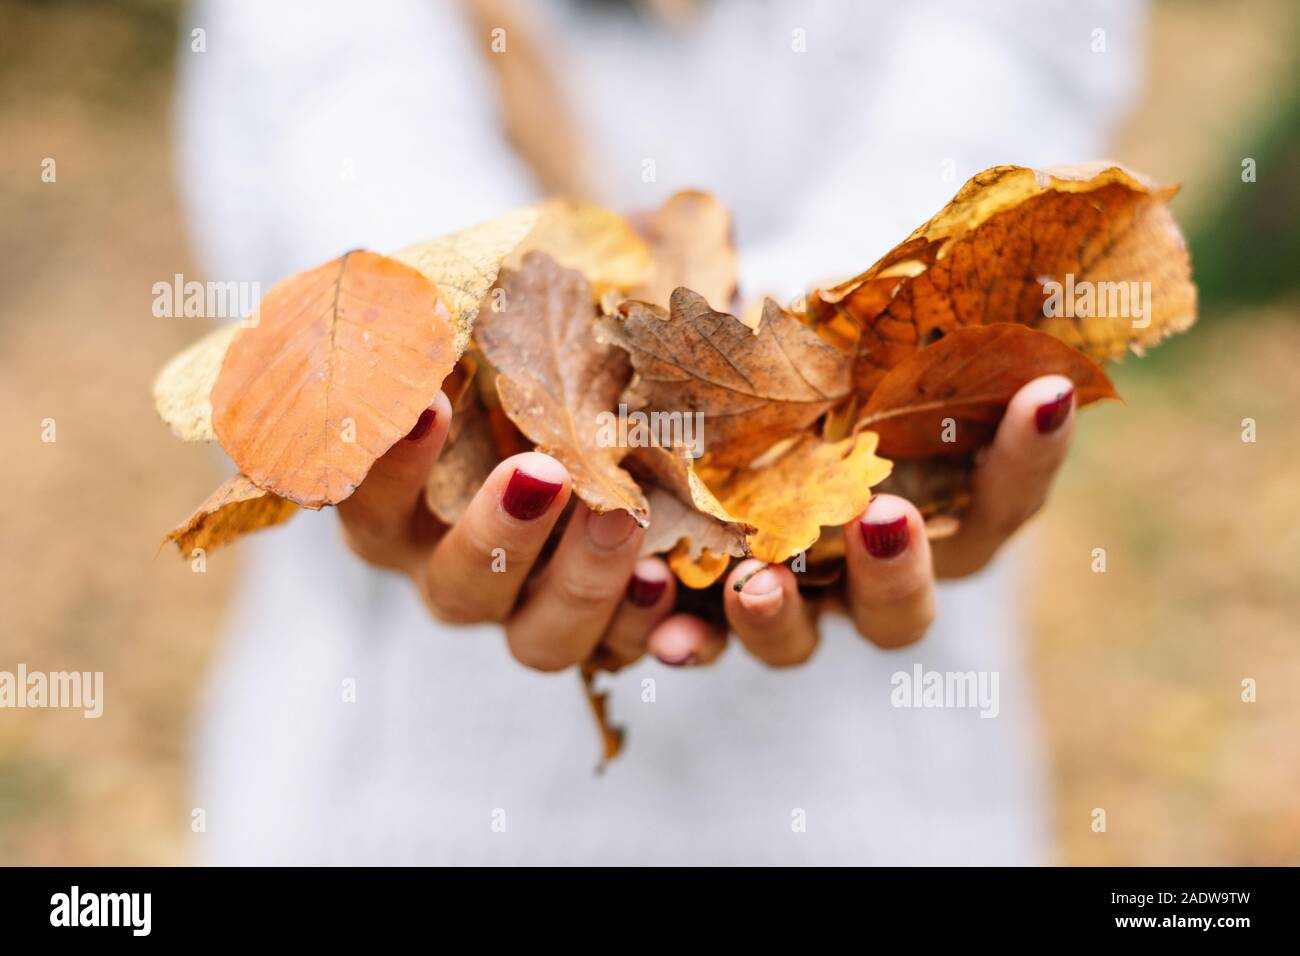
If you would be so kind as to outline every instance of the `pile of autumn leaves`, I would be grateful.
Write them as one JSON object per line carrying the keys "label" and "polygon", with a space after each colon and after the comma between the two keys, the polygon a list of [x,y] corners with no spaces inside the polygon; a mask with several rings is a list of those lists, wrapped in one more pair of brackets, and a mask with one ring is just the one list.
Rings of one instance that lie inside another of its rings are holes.
{"label": "pile of autumn leaves", "polygon": [[[1042,171],[997,167],[971,180],[943,210],[867,271],[785,308],[768,298],[735,311],[736,275],[728,213],[708,195],[682,192],[651,214],[628,220],[592,204],[556,199],[386,256],[357,251],[275,285],[252,320],[219,329],[170,361],[154,385],[158,411],[181,439],[219,441],[239,471],[168,536],[185,556],[349,497],[378,457],[408,432],[441,388],[455,407],[449,440],[428,481],[426,504],[442,522],[454,523],[494,465],[515,452],[535,448],[559,458],[572,476],[575,495],[594,510],[624,509],[648,525],[644,553],[663,554],[685,586],[706,588],[742,555],[776,563],[796,558],[808,581],[832,581],[843,562],[837,527],[864,510],[874,489],[889,488],[914,499],[935,535],[952,532],[964,504],[973,454],[989,440],[1012,393],[1035,376],[1057,372],[1074,380],[1079,405],[1115,394],[1097,363],[1155,343],[1195,321],[1195,294],[1183,240],[1165,204],[1172,192],[1112,165]],[[1046,284],[1069,275],[1077,283],[1150,283],[1149,307],[1144,315],[1088,316],[1045,310]],[[621,407],[702,422],[703,454],[663,446],[629,447],[608,441],[608,421]]]}

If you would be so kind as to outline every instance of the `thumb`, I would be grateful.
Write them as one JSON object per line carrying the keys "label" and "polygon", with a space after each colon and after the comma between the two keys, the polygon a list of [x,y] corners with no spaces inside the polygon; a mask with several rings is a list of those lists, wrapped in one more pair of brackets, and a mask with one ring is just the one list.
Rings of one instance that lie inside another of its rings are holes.
{"label": "thumb", "polygon": [[447,436],[452,414],[450,402],[440,391],[408,435],[394,444],[374,465],[353,494],[339,504],[338,510],[349,546],[365,560],[383,567],[404,569],[433,543],[420,531],[428,529],[423,520],[429,516],[423,503],[425,484]]}

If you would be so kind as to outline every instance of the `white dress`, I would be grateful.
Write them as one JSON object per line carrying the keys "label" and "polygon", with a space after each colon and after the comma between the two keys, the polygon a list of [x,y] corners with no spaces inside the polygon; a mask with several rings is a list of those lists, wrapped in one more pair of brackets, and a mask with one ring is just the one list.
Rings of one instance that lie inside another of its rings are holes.
{"label": "white dress", "polygon": [[[864,642],[841,617],[824,619],[822,648],[797,670],[768,670],[734,643],[714,667],[674,671],[648,659],[610,679],[614,717],[630,728],[625,755],[598,777],[596,735],[574,674],[540,675],[512,661],[497,627],[451,628],[430,620],[405,580],[369,569],[344,550],[334,515],[307,513],[244,544],[242,584],[202,707],[192,796],[207,825],[193,840],[197,860],[210,863],[906,863],[1035,863],[1050,860],[1043,774],[1009,555],[974,580],[940,587],[938,621],[922,643],[888,654]],[[811,3],[706,0],[690,31],[644,23],[611,3],[530,3],[527,14],[583,128],[604,201],[618,208],[649,208],[680,187],[710,189],[735,211],[744,292],[789,295],[807,283],[860,271],[939,208],[973,172],[1002,162],[1043,165],[1104,155],[1104,129],[1132,89],[1142,16],[1128,3]],[[503,142],[485,58],[488,45],[451,1],[282,3],[224,0],[194,6],[184,35],[179,114],[181,176],[200,261],[210,279],[271,281],[359,246],[383,251],[474,222],[537,198],[527,169]],[[999,712],[891,706],[891,676],[920,664],[925,671],[997,673]],[[191,50],[191,28],[203,28],[206,52]]]}

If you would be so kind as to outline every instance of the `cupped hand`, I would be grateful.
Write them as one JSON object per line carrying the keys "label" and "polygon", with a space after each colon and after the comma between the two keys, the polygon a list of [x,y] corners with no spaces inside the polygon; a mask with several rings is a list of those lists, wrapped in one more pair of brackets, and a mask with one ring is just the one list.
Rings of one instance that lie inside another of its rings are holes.
{"label": "cupped hand", "polygon": [[[637,557],[643,532],[625,512],[595,514],[578,502],[548,559],[542,552],[570,497],[570,478],[559,461],[538,452],[516,455],[500,463],[474,497],[463,518],[448,529],[423,505],[424,486],[448,432],[452,410],[442,393],[409,435],[379,460],[356,492],[338,506],[346,540],[365,561],[409,574],[434,617],[453,623],[503,623],[510,652],[524,665],[549,672],[590,661],[614,671],[650,652],[666,665],[679,666],[711,664],[725,649],[726,635],[697,617],[672,611],[677,591],[673,575],[661,559]],[[936,578],[961,577],[980,570],[1015,531],[1042,506],[1071,441],[1074,415],[1073,385],[1062,376],[1045,376],[1028,383],[1014,395],[991,445],[980,454],[973,474],[972,501],[955,536],[930,543],[919,511],[902,497],[878,494],[863,514],[845,526],[847,611],[861,635],[880,648],[897,648],[920,640],[934,618]],[[815,615],[798,590],[798,576],[787,567],[748,560],[732,568],[722,592],[728,626],[750,653],[771,666],[793,666],[810,658],[818,643]]]}
{"label": "cupped hand", "polygon": [[[864,513],[843,527],[846,552],[846,601],[849,614],[860,635],[881,648],[899,648],[922,638],[935,614],[934,580],[970,575],[984,567],[1008,538],[1044,504],[1056,473],[1070,447],[1074,416],[1073,385],[1067,378],[1053,375],[1034,379],[1014,395],[992,443],[979,455],[973,476],[972,501],[955,536],[929,543],[919,511],[905,499],[887,494],[876,495]],[[798,591],[798,575],[785,566],[746,561],[733,568],[723,589],[726,617],[731,629],[750,653],[772,666],[794,666],[810,658],[819,641],[814,613]],[[717,634],[675,633],[674,654],[716,658]],[[653,636],[651,650],[663,637]]]}
{"label": "cupped hand", "polygon": [[652,629],[668,616],[675,601],[675,582],[667,566],[659,558],[637,559],[643,531],[626,512],[595,514],[578,502],[545,563],[532,574],[571,494],[569,474],[556,459],[533,451],[502,460],[476,494],[463,517],[450,528],[437,521],[423,503],[428,474],[445,441],[452,414],[447,398],[441,393],[410,434],[377,461],[361,485],[338,508],[348,546],[369,563],[409,574],[433,616],[451,623],[501,622],[511,654],[528,667],[551,672],[594,659],[613,670],[643,655]]}

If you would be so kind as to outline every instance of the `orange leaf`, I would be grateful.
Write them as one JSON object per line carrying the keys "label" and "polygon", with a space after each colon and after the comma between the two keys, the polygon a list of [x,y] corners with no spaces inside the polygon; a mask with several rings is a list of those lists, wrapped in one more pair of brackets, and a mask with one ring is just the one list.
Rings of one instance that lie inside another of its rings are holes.
{"label": "orange leaf", "polygon": [[231,344],[212,393],[213,427],[224,449],[255,484],[313,509],[347,499],[379,457],[408,432],[436,394],[457,360],[451,319],[433,283],[414,268],[375,253],[357,251],[277,284],[262,302],[257,326],[240,330]]}
{"label": "orange leaf", "polygon": [[242,475],[236,475],[226,481],[207,498],[187,520],[169,532],[163,542],[174,542],[183,557],[188,557],[195,548],[214,550],[250,532],[273,526],[288,520],[299,509],[296,504],[255,486]]}
{"label": "orange leaf", "polygon": [[[890,369],[920,348],[963,326],[1012,321],[1047,331],[1098,361],[1115,358],[1189,327],[1195,321],[1196,299],[1185,243],[1166,205],[1176,189],[1154,186],[1138,176],[1114,165],[1095,164],[1044,171],[1014,166],[999,166],[974,176],[944,209],[863,274],[809,298],[807,319],[832,342],[858,348],[853,380],[857,394],[865,398]],[[1090,309],[1076,309],[1059,294],[1066,287],[1095,292]]]}
{"label": "orange leaf", "polygon": [[[868,429],[878,435],[881,453],[896,459],[967,453],[991,440],[1008,402],[1021,387],[1040,375],[1060,374],[1074,381],[1078,407],[1103,399],[1118,397],[1106,374],[1088,357],[1050,335],[1019,325],[1001,323],[958,330],[912,355],[891,370],[874,389],[857,424],[857,429]],[[955,428],[945,428],[947,418],[955,421]]]}

